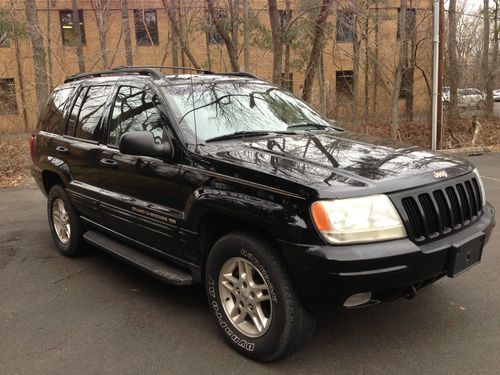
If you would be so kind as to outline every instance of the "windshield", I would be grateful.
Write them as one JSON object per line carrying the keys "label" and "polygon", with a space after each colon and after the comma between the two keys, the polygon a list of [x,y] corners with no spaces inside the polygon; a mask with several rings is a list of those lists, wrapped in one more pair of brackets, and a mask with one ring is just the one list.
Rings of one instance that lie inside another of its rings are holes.
{"label": "windshield", "polygon": [[275,132],[296,131],[316,129],[324,127],[332,128],[332,124],[323,116],[315,111],[305,103],[288,92],[273,86],[260,83],[210,82],[192,85],[179,85],[169,86],[164,88],[178,122],[185,128],[186,125],[194,134],[195,130],[195,118],[198,140],[203,141],[239,132]]}

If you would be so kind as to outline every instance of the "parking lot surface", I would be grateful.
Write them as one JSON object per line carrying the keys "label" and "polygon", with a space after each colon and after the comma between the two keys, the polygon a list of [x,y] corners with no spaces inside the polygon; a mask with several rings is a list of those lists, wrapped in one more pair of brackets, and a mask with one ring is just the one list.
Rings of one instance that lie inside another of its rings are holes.
{"label": "parking lot surface", "polygon": [[[76,259],[65,258],[56,252],[49,233],[43,195],[32,185],[24,188],[0,190],[0,374],[246,374],[337,373],[341,374],[462,373],[491,374],[500,372],[500,232],[497,227],[484,253],[482,263],[454,280],[446,278],[420,291],[414,300],[400,300],[365,309],[355,310],[330,309],[320,312],[317,332],[312,340],[298,352],[281,361],[269,364],[255,363],[233,352],[218,334],[209,314],[202,287],[177,288],[166,285],[106,254],[91,249],[87,255]],[[500,210],[500,153],[471,157],[484,177],[488,199]]]}

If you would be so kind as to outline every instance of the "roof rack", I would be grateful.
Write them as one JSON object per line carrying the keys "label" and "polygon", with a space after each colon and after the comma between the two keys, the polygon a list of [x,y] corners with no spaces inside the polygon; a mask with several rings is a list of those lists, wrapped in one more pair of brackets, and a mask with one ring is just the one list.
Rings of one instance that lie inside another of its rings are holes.
{"label": "roof rack", "polygon": [[112,69],[100,71],[85,73],[79,73],[71,76],[66,79],[64,83],[72,82],[84,78],[99,77],[107,75],[128,74],[136,74],[147,75],[157,79],[163,78],[163,75],[155,69],[146,68],[142,67],[120,67],[112,68]]}
{"label": "roof rack", "polygon": [[243,77],[250,78],[259,79],[258,77],[253,74],[246,72],[226,72],[218,73],[220,72],[213,73],[215,72],[204,73],[206,74],[223,75],[230,76]]}
{"label": "roof rack", "polygon": [[187,67],[173,66],[156,66],[152,65],[150,66],[120,66],[106,70],[86,73],[80,73],[72,75],[65,80],[64,83],[73,82],[85,78],[100,77],[108,75],[131,74],[147,75],[157,79],[161,79],[165,76],[157,69],[164,69],[166,68],[176,70],[186,70],[200,72],[207,75],[219,75],[243,77],[258,79],[258,77],[250,73],[244,72],[224,72],[220,73],[209,71],[211,70]]}

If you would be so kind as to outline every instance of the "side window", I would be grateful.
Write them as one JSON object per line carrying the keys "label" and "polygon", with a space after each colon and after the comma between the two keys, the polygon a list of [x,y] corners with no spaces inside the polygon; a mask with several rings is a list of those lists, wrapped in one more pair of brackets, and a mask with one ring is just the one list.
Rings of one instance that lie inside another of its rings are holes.
{"label": "side window", "polygon": [[108,144],[118,146],[120,138],[124,133],[135,131],[148,131],[152,133],[157,144],[163,143],[163,122],[159,111],[153,102],[153,95],[141,89],[133,87],[123,86],[119,90],[113,107],[112,118],[109,128]]}
{"label": "side window", "polygon": [[76,128],[76,137],[78,138],[90,140],[98,140],[103,114],[107,100],[112,90],[112,86],[94,86],[89,88],[82,105],[78,117]]}
{"label": "side window", "polygon": [[66,129],[65,134],[67,135],[74,136],[75,132],[76,124],[82,103],[86,93],[88,89],[88,87],[83,87],[80,91],[76,100],[71,110]]}
{"label": "side window", "polygon": [[60,133],[62,124],[64,119],[64,112],[66,105],[70,99],[73,88],[65,88],[58,90],[54,91],[50,97],[40,117],[40,126],[39,126],[41,130],[53,133]]}

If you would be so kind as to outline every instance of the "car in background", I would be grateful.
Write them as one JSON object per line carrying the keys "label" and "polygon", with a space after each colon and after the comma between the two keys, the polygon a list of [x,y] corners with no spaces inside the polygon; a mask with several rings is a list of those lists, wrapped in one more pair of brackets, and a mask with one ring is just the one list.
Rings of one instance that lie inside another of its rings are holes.
{"label": "car in background", "polygon": [[496,89],[498,90],[493,90],[493,100],[496,102],[500,102],[500,89]]}
{"label": "car in background", "polygon": [[[459,88],[457,91],[458,108],[470,108],[472,107],[481,109],[484,108],[486,100],[486,94],[477,89],[473,88]],[[444,87],[442,94],[443,105],[447,108],[450,104],[450,87]]]}

